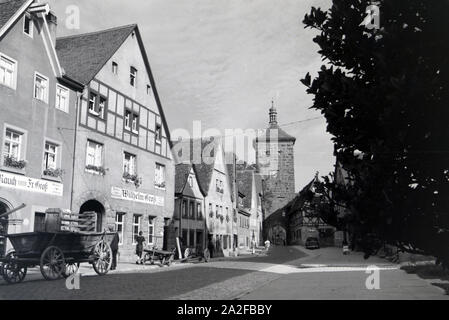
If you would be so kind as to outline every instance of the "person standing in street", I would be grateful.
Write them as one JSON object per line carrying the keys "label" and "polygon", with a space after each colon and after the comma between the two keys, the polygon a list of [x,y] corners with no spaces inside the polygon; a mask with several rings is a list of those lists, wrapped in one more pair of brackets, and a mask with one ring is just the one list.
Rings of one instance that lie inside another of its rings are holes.
{"label": "person standing in street", "polygon": [[138,235],[135,237],[136,245],[136,254],[138,258],[136,262],[136,264],[143,264],[142,257],[143,252],[144,244],[146,241],[142,231],[140,231]]}
{"label": "person standing in street", "polygon": [[120,241],[118,232],[116,232],[115,231],[113,226],[112,228],[112,226],[109,228],[111,232],[114,232],[115,232],[112,241],[110,246],[112,251],[112,261],[111,270],[115,270],[117,266],[117,257],[119,246],[119,241]]}

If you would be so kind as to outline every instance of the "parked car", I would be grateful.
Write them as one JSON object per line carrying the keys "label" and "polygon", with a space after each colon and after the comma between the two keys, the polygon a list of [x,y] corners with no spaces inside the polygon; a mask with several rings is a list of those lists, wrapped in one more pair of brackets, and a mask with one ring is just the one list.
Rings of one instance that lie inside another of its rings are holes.
{"label": "parked car", "polygon": [[316,238],[311,237],[306,239],[305,246],[306,249],[319,249],[320,247],[320,246],[319,242],[317,238]]}

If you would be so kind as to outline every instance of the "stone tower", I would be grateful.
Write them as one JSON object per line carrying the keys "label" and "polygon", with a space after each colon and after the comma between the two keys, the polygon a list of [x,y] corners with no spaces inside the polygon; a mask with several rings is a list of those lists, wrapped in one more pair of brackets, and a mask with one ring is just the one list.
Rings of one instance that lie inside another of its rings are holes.
{"label": "stone tower", "polygon": [[264,219],[267,218],[278,209],[284,206],[295,197],[294,155],[294,146],[296,138],[288,134],[279,127],[277,119],[277,111],[272,101],[272,105],[269,111],[269,125],[267,129],[255,139],[256,160],[257,168],[262,180],[263,200],[265,214]]}

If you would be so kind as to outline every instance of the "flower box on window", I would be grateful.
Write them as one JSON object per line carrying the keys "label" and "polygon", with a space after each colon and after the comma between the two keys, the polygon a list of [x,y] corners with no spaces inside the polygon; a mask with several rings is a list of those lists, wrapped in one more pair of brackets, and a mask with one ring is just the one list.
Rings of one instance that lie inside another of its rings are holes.
{"label": "flower box on window", "polygon": [[48,168],[43,171],[43,174],[46,176],[57,178],[62,178],[62,176],[64,172],[64,170],[58,168],[54,169],[50,168]]}
{"label": "flower box on window", "polygon": [[123,174],[123,178],[124,178],[126,182],[133,182],[137,189],[142,183],[142,178],[141,178],[136,175],[131,174],[127,172],[124,172]]}
{"label": "flower box on window", "polygon": [[86,165],[85,169],[89,171],[93,171],[94,172],[101,175],[105,175],[106,171],[103,166]]}
{"label": "flower box on window", "polygon": [[4,159],[4,164],[7,168],[8,167],[19,169],[23,169],[26,167],[27,163],[25,160],[18,160],[14,157],[6,155]]}

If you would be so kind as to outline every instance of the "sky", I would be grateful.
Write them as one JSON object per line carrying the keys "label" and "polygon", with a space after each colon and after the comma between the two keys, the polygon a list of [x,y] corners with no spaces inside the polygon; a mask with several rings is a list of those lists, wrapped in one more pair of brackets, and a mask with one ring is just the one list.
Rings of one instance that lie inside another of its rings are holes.
{"label": "sky", "polygon": [[[166,115],[170,131],[181,127],[191,131],[193,120],[200,120],[202,129],[215,128],[224,133],[225,129],[265,129],[268,124],[268,112],[273,98],[278,112],[278,121],[284,130],[297,138],[295,146],[295,178],[297,192],[306,185],[318,170],[321,176],[333,171],[334,161],[331,137],[327,132],[324,118],[282,126],[296,121],[319,117],[321,113],[311,108],[313,96],[307,94],[300,80],[308,72],[315,76],[322,63],[318,47],[312,40],[316,32],[305,28],[301,22],[312,6],[328,9],[332,0],[134,0],[130,1],[116,0],[49,0],[51,7],[58,17],[58,36],[95,31],[127,24],[137,23],[141,32],[163,108]],[[77,5],[80,15],[80,28],[76,30],[66,28],[67,8],[71,5]]]}

